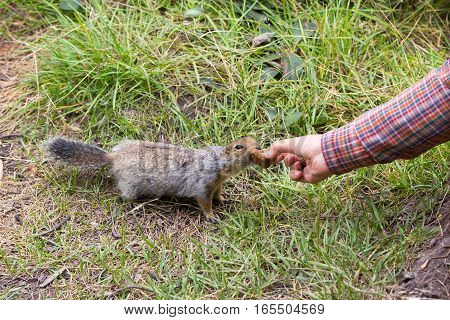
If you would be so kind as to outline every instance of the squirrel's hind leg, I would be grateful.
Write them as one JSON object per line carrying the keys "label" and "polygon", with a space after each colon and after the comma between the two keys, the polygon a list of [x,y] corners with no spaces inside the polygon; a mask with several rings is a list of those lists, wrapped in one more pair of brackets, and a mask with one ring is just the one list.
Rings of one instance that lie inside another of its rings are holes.
{"label": "squirrel's hind leg", "polygon": [[212,201],[214,193],[212,190],[206,198],[202,197],[196,197],[196,199],[203,212],[205,215],[207,221],[210,222],[217,223],[218,219],[214,216],[212,209]]}
{"label": "squirrel's hind leg", "polygon": [[135,200],[139,198],[139,194],[136,188],[129,184],[125,182],[119,182],[117,186],[120,192],[121,196],[122,199],[126,200],[131,201]]}

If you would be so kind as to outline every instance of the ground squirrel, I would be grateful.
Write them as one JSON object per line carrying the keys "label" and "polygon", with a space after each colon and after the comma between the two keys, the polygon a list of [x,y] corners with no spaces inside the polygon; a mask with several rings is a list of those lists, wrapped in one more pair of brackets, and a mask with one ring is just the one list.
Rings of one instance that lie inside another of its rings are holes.
{"label": "ground squirrel", "polygon": [[128,200],[134,200],[146,196],[153,196],[158,197],[167,195],[172,196],[195,198],[209,221],[217,221],[212,212],[212,200],[222,201],[221,191],[223,182],[229,177],[234,175],[254,164],[265,167],[271,164],[265,158],[259,145],[253,138],[244,137],[224,147],[220,146],[212,146],[201,149],[193,149],[169,144],[140,141],[125,141],[117,145],[109,153],[98,147],[60,137],[54,137],[45,144],[46,153],[49,159],[65,164],[87,169],[97,169],[108,165],[111,169],[122,197]]}

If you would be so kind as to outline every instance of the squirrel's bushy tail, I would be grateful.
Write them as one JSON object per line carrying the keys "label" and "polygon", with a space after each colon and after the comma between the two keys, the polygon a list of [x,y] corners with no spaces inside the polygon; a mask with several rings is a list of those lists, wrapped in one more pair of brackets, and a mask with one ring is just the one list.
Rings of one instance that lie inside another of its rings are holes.
{"label": "squirrel's bushy tail", "polygon": [[45,147],[48,159],[53,160],[64,164],[82,168],[95,169],[100,168],[111,163],[111,160],[106,151],[98,147],[80,142],[60,137],[55,137],[46,142]]}

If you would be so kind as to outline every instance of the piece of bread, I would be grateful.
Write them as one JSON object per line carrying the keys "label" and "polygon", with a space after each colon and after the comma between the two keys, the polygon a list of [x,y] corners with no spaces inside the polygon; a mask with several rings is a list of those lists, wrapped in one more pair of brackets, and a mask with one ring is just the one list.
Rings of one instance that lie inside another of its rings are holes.
{"label": "piece of bread", "polygon": [[263,168],[267,168],[275,164],[274,160],[265,158],[264,153],[268,150],[262,149],[253,149],[251,153],[251,161],[259,166]]}

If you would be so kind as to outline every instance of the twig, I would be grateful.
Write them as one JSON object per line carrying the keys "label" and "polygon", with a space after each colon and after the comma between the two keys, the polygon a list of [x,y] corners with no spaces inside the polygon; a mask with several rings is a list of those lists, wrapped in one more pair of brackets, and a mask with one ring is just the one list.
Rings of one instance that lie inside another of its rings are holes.
{"label": "twig", "polygon": [[[138,205],[132,209],[126,212],[125,213],[120,215],[120,219],[121,218],[124,216],[128,216],[126,215],[132,214],[134,215],[136,211],[137,211],[142,208],[146,205],[151,205],[149,204],[158,200],[158,198],[156,198],[142,203]],[[117,216],[114,217],[117,218]]]}
{"label": "twig", "polygon": [[1,136],[0,135],[0,140],[4,140],[11,139],[21,138],[23,136],[20,134],[9,134]]}
{"label": "twig", "polygon": [[27,162],[31,163],[34,162],[30,160],[20,159],[8,157],[0,156],[0,159],[9,160],[23,162]]}
{"label": "twig", "polygon": [[71,219],[68,217],[64,217],[61,221],[52,228],[46,231],[44,231],[36,235],[40,237],[45,236],[58,230],[66,223]]}
{"label": "twig", "polygon": [[126,215],[133,213],[143,207],[147,204],[148,204],[157,200],[159,199],[153,199],[148,201],[147,201],[140,204],[131,210],[126,213]]}
{"label": "twig", "polygon": [[428,264],[430,260],[439,259],[443,259],[449,257],[450,253],[450,249],[448,253],[446,254],[448,255],[442,256],[434,256],[427,259],[421,266],[421,268],[422,270],[427,268]]}

